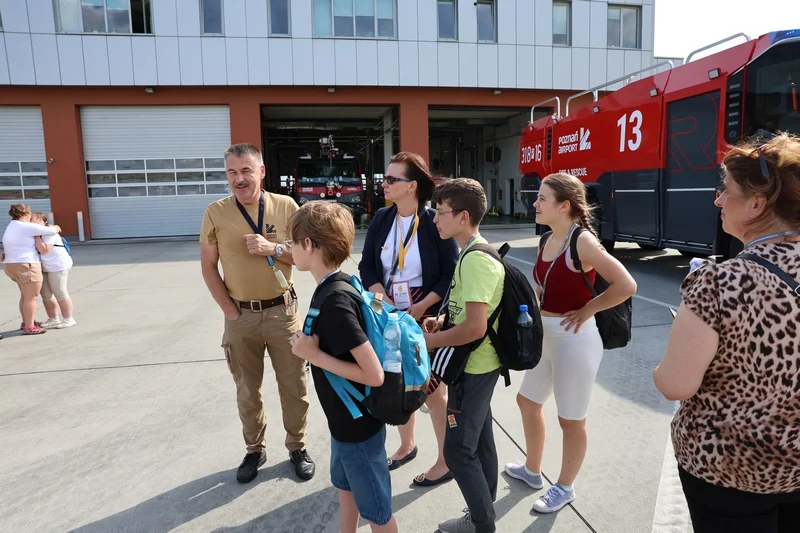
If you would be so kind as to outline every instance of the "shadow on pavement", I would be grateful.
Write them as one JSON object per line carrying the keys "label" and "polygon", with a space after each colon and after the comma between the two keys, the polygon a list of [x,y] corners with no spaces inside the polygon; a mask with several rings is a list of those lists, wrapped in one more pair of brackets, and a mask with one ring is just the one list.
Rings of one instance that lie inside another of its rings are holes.
{"label": "shadow on pavement", "polygon": [[249,484],[239,484],[235,479],[235,470],[225,470],[206,476],[169,490],[135,506],[110,516],[71,530],[71,533],[105,533],[109,532],[142,533],[166,533],[205,514],[228,504],[260,484],[280,477],[287,468],[286,462],[282,462],[259,470],[257,478]]}

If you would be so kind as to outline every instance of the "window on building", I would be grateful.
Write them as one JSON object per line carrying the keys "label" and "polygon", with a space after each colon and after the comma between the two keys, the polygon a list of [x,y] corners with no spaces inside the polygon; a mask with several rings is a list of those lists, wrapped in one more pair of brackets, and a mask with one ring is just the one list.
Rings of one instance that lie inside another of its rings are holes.
{"label": "window on building", "polygon": [[108,197],[157,196],[230,194],[225,170],[224,159],[215,157],[200,158],[85,161],[87,185],[90,198]]}
{"label": "window on building", "polygon": [[563,1],[557,1],[553,3],[553,45],[560,45],[571,46],[571,2]]}
{"label": "window on building", "polygon": [[153,34],[152,21],[151,0],[54,0],[55,19],[57,31],[67,33],[96,33]]}
{"label": "window on building", "polygon": [[269,0],[270,35],[290,35],[290,13],[289,4],[290,0]]}
{"label": "window on building", "polygon": [[495,4],[494,0],[477,0],[476,5],[477,13],[478,41],[496,41],[496,27],[495,23],[496,17]]}
{"label": "window on building", "polygon": [[0,200],[24,200],[45,199],[50,198],[47,171],[47,165],[44,161],[38,162],[14,162],[0,162]]}
{"label": "window on building", "polygon": [[223,0],[201,0],[201,30],[203,34],[223,34],[223,8],[222,4]]}
{"label": "window on building", "polygon": [[457,40],[457,9],[455,0],[438,0],[438,39]]}
{"label": "window on building", "polygon": [[396,37],[395,24],[396,17],[395,10],[395,0],[314,0],[314,28],[315,36],[324,37],[328,36],[343,37],[382,38],[392,38]]}
{"label": "window on building", "polygon": [[635,49],[641,48],[641,9],[637,7],[608,5],[607,33],[607,41],[608,47],[634,48]]}

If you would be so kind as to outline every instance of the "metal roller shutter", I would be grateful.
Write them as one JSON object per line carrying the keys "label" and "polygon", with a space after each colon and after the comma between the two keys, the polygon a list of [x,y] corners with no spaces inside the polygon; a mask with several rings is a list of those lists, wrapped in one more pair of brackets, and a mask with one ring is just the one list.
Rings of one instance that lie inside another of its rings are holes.
{"label": "metal roller shutter", "polygon": [[81,107],[81,120],[92,235],[95,239],[112,238],[198,235],[203,213],[208,204],[229,194],[222,155],[230,143],[230,119],[228,106],[132,106],[128,107]]}
{"label": "metal roller shutter", "polygon": [[7,214],[11,205],[17,203],[25,203],[35,211],[49,213],[51,209],[49,190],[47,178],[47,168],[41,110],[39,106],[0,106],[0,238],[10,220]]}

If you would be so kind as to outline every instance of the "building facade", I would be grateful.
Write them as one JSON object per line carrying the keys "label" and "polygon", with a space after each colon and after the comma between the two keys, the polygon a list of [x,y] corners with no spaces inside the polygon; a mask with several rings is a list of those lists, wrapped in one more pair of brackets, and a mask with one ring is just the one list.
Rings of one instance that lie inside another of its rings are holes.
{"label": "building facade", "polygon": [[[429,159],[439,174],[471,176],[484,182],[491,204],[513,213],[518,182],[518,134],[532,116],[553,112],[554,101],[532,111],[533,104],[558,96],[563,106],[569,96],[653,66],[653,0],[207,0],[0,0],[0,211],[19,200],[52,214],[67,234],[95,238],[196,235],[205,205],[227,193],[222,152],[231,142],[251,142],[263,148],[276,189],[291,175],[292,163],[318,137],[331,132],[375,174],[381,174],[388,155],[397,150],[414,150]],[[589,94],[572,102],[573,107],[591,102]]]}

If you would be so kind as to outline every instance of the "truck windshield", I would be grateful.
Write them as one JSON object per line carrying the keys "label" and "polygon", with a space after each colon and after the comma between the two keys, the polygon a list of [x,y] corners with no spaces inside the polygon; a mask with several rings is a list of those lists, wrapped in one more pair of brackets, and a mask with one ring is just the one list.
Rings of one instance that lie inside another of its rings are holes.
{"label": "truck windshield", "polygon": [[747,110],[748,114],[747,135],[752,135],[760,129],[773,133],[779,131],[800,134],[800,80],[800,40],[775,46],[753,62],[748,68],[746,85],[747,95]]}
{"label": "truck windshield", "polygon": [[300,160],[298,163],[299,185],[325,185],[329,182],[338,183],[344,185],[361,185],[362,183],[357,161],[355,159],[341,160],[335,160],[331,163],[328,159],[322,160]]}

